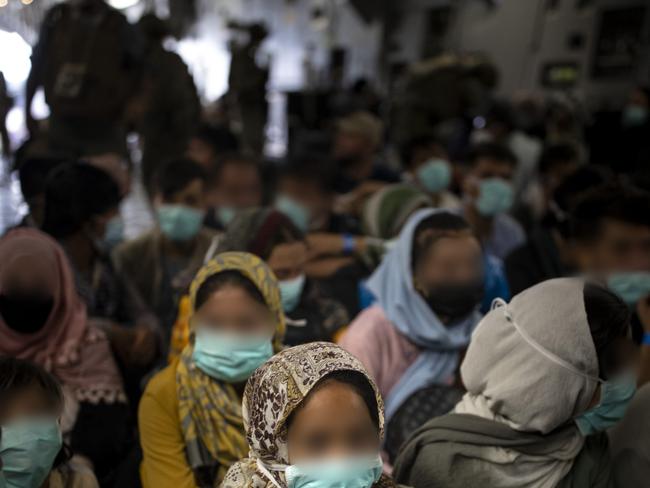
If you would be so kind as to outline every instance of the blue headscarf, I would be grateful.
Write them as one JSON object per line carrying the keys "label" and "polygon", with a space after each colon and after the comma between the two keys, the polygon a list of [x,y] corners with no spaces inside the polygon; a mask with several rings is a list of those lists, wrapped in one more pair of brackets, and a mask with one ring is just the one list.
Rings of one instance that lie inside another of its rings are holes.
{"label": "blue headscarf", "polygon": [[452,324],[443,324],[414,286],[412,267],[412,249],[415,230],[422,221],[437,213],[445,212],[445,210],[425,209],[417,212],[410,217],[402,231],[396,244],[387,254],[378,268],[366,283],[367,288],[373,293],[386,316],[398,331],[422,350],[415,362],[410,366],[400,380],[392,389],[386,399],[386,416],[389,420],[404,401],[417,391],[433,384],[449,382],[457,368],[459,360],[459,351],[467,347],[474,328],[480,319],[478,311]]}

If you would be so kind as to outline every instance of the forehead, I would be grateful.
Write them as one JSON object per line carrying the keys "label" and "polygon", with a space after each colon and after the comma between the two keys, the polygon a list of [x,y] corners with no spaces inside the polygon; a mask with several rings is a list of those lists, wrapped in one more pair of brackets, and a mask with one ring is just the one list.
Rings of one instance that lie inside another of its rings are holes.
{"label": "forehead", "polygon": [[606,218],[603,222],[600,235],[605,238],[632,240],[646,240],[650,241],[650,226],[625,222],[613,219]]}
{"label": "forehead", "polygon": [[510,172],[514,170],[513,166],[507,161],[494,158],[490,157],[480,157],[474,164],[474,171],[481,173],[486,172],[491,172],[495,171],[502,172]]}
{"label": "forehead", "polygon": [[249,163],[236,160],[230,160],[224,162],[220,172],[221,179],[230,181],[235,179],[248,178],[259,178],[260,174],[258,168],[254,165]]}

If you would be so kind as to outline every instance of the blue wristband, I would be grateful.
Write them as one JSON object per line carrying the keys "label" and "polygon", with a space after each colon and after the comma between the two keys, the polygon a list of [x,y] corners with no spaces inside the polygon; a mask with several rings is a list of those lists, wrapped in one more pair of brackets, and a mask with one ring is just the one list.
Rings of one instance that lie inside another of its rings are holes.
{"label": "blue wristband", "polygon": [[356,248],[356,245],[355,240],[353,235],[349,234],[344,234],[342,235],[343,243],[343,253],[347,255],[353,254]]}
{"label": "blue wristband", "polygon": [[650,332],[645,332],[642,338],[641,344],[643,345],[650,346]]}

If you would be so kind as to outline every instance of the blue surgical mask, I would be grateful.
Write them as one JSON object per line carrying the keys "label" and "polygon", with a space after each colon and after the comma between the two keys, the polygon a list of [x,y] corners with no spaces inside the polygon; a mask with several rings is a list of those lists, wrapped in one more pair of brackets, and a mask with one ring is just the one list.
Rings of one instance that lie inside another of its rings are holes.
{"label": "blue surgical mask", "polygon": [[332,459],[288,466],[285,471],[287,488],[369,488],[381,478],[383,465],[381,457],[378,455],[373,457],[360,457],[349,459]]}
{"label": "blue surgical mask", "polygon": [[435,194],[447,189],[451,182],[451,171],[449,163],[442,159],[433,158],[428,161],[417,170],[417,178],[421,185],[429,192]]}
{"label": "blue surgical mask", "polygon": [[608,288],[615,293],[624,301],[631,306],[635,305],[643,298],[650,295],[650,272],[623,272],[617,273],[610,276],[607,281]]}
{"label": "blue surgical mask", "polygon": [[124,238],[124,222],[119,214],[108,221],[103,241],[103,245],[106,250],[110,250],[122,242]]}
{"label": "blue surgical mask", "polygon": [[576,418],[575,422],[583,436],[591,435],[605,431],[619,422],[624,416],[627,410],[628,406],[636,391],[637,380],[636,375],[632,372],[628,372],[614,379],[602,383],[601,388],[601,398],[599,404],[595,407],[585,412]]}
{"label": "blue surgical mask", "polygon": [[498,214],[506,212],[511,208],[514,202],[514,192],[512,184],[500,178],[488,178],[480,181],[479,188],[479,195],[476,201],[476,207],[479,213],[486,217],[492,217]]}
{"label": "blue surgical mask", "polygon": [[306,276],[303,274],[293,279],[281,281],[279,282],[279,286],[281,294],[281,299],[284,312],[289,313],[293,311],[299,305],[306,281]]}
{"label": "blue surgical mask", "polygon": [[186,242],[191,240],[197,236],[203,224],[204,212],[188,206],[175,204],[173,205],[161,205],[158,209],[158,221],[161,232],[170,240],[176,242]]}
{"label": "blue surgical mask", "polygon": [[273,356],[272,340],[270,336],[262,336],[242,335],[217,331],[200,325],[196,330],[193,354],[193,361],[199,369],[212,378],[230,383],[239,383],[248,379],[255,370]]}
{"label": "blue surgical mask", "polygon": [[627,127],[635,127],[643,125],[647,121],[648,117],[648,109],[644,107],[636,105],[631,105],[626,107],[623,113],[623,125]]}
{"label": "blue surgical mask", "polygon": [[233,207],[225,206],[220,206],[217,210],[217,216],[220,223],[225,227],[226,227],[233,221],[237,214],[237,210]]}
{"label": "blue surgical mask", "polygon": [[2,426],[2,436],[0,442],[0,458],[2,462],[2,473],[4,474],[7,486],[13,488],[40,488],[52,469],[52,465],[62,446],[62,437],[58,422],[53,418],[36,418],[14,422]]}
{"label": "blue surgical mask", "polygon": [[310,211],[304,206],[293,199],[285,195],[281,195],[276,199],[275,208],[287,216],[300,231],[305,232],[309,231],[310,219]]}

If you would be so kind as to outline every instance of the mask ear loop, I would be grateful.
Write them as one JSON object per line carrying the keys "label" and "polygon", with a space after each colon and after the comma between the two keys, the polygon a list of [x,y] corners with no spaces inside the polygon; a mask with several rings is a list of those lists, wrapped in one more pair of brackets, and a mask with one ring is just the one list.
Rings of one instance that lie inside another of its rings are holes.
{"label": "mask ear loop", "polygon": [[511,324],[527,343],[548,359],[560,366],[588,380],[603,384],[606,382],[599,378],[587,374],[579,370],[571,364],[545,348],[531,337],[524,329],[520,327],[514,319],[510,310],[506,302],[502,298],[497,298],[492,302],[491,310],[502,309],[507,321]]}

